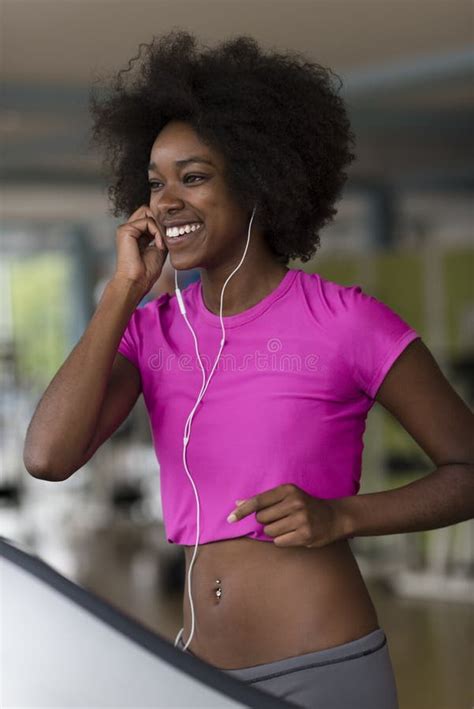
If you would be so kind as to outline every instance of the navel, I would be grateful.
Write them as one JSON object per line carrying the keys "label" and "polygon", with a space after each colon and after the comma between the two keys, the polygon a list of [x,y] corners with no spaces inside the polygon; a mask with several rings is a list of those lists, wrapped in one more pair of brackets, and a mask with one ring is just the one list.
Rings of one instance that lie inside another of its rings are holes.
{"label": "navel", "polygon": [[222,588],[221,583],[222,583],[220,579],[216,579],[215,582],[216,586],[214,589],[215,594],[216,598],[220,601],[222,594]]}

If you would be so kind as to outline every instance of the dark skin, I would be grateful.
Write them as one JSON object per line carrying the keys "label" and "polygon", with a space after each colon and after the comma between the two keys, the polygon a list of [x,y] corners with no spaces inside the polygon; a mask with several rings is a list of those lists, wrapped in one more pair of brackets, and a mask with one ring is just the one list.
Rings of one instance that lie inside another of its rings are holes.
{"label": "dark skin", "polygon": [[[474,458],[473,415],[446,379],[425,344],[419,340],[408,346],[391,368],[377,393],[376,400],[392,413],[420,445],[442,473],[455,467],[459,496],[452,496],[453,476],[437,476],[436,491],[427,489],[419,496],[417,487],[430,485],[427,479],[408,486],[403,494],[392,491],[372,500],[378,511],[372,527],[367,495],[355,496],[334,502],[315,501],[301,493],[299,520],[306,533],[287,536],[287,543],[321,546],[340,536],[344,527],[354,534],[400,533],[406,531],[434,528],[466,519],[474,513]],[[200,268],[204,299],[209,311],[219,314],[222,285],[239,262],[244,252],[250,216],[238,207],[228,190],[224,177],[224,161],[220,155],[200,141],[192,127],[183,122],[171,121],[159,134],[152,147],[150,159],[157,166],[148,173],[151,181],[150,209],[159,226],[164,220],[177,219],[204,221],[204,230],[182,246],[169,248],[171,264],[176,270]],[[226,285],[222,315],[236,314],[251,307],[275,289],[289,268],[276,262],[253,218],[249,247],[242,265]],[[280,491],[269,491],[240,505],[236,512],[237,520],[252,512],[259,512],[258,521],[274,524],[265,533],[279,537],[296,525],[288,521],[288,506],[296,501],[285,502],[285,494]],[[194,163],[179,167],[174,161],[192,156],[208,158],[214,165]],[[426,502],[432,492],[440,503],[426,512]],[[286,525],[277,521],[287,517]],[[364,522],[359,522],[362,507]],[[380,533],[380,524],[386,531]]]}
{"label": "dark skin", "polygon": [[[327,500],[311,497],[292,483],[261,492],[236,508],[237,521],[253,513],[275,543],[266,545],[242,536],[199,546],[199,561],[193,572],[193,602],[199,625],[192,637],[189,651],[223,670],[264,663],[337,645],[367,634],[379,626],[376,613],[347,541],[348,535],[377,535],[431,529],[465,520],[474,514],[474,480],[473,415],[442,373],[428,349],[420,339],[411,343],[392,366],[376,395],[376,400],[395,416],[437,466],[433,473],[401,488],[384,492]],[[179,247],[169,246],[170,263],[177,270],[200,268],[204,301],[210,311],[219,315],[221,291],[225,281],[240,262],[245,248],[252,209],[244,212],[235,202],[225,183],[223,158],[200,141],[190,126],[181,122],[171,122],[161,131],[151,150],[150,160],[157,164],[151,172],[150,212],[164,235],[163,220],[202,221],[206,228]],[[258,227],[258,204],[248,250],[242,265],[225,288],[223,315],[233,315],[253,306],[278,286],[288,269],[275,261]],[[183,602],[185,642],[191,635],[191,614],[186,587]],[[178,168],[174,161],[198,154],[212,161],[213,166],[197,163]],[[194,546],[186,546],[186,583]],[[222,599],[215,596],[216,579],[221,579]],[[233,628],[231,633],[223,633],[222,628]],[[281,598],[291,613],[281,607]]]}
{"label": "dark skin", "polygon": [[[244,253],[253,206],[247,213],[239,207],[229,192],[224,177],[224,161],[220,154],[203,143],[189,124],[179,121],[170,121],[157,137],[151,149],[150,162],[155,163],[155,168],[149,170],[150,190],[150,210],[165,239],[164,221],[184,220],[188,222],[201,221],[205,225],[190,241],[178,246],[168,243],[171,264],[176,271],[200,267],[204,301],[210,311],[219,315],[221,291],[226,280],[239,263]],[[258,226],[258,204],[251,229],[249,246],[242,264],[225,287],[223,302],[223,316],[233,315],[252,307],[275,289],[289,269],[276,261]],[[213,165],[195,162],[179,167],[174,161],[200,155],[211,161]]]}

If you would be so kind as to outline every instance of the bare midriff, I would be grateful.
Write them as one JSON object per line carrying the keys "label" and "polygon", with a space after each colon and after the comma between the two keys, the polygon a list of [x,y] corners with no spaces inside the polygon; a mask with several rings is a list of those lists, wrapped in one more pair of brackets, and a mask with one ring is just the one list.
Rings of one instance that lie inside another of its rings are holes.
{"label": "bare midriff", "polygon": [[[357,639],[379,627],[376,611],[348,541],[341,540],[321,548],[293,547],[279,547],[272,543],[243,537],[199,545],[192,571],[191,586],[195,618],[194,633],[188,651],[219,669],[235,669],[267,663],[336,646]],[[195,546],[185,546],[186,571],[183,604],[183,643],[187,642],[191,632],[191,611],[188,593],[188,572]]]}

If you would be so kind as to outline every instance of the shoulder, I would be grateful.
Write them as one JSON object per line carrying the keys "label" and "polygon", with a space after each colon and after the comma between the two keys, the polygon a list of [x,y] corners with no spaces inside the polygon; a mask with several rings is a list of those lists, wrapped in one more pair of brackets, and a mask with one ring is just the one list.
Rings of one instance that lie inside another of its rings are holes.
{"label": "shoulder", "polygon": [[378,306],[383,304],[367,292],[358,284],[346,286],[325,278],[319,274],[300,271],[300,282],[305,298],[312,313],[319,320],[324,317],[336,321],[348,318],[369,316],[372,310],[377,310]]}
{"label": "shoulder", "polygon": [[301,281],[314,319],[327,334],[338,350],[342,360],[346,361],[358,385],[372,397],[384,373],[402,350],[413,340],[420,337],[419,333],[398,313],[387,304],[367,292],[359,285],[345,286],[323,278],[317,274],[305,274]]}

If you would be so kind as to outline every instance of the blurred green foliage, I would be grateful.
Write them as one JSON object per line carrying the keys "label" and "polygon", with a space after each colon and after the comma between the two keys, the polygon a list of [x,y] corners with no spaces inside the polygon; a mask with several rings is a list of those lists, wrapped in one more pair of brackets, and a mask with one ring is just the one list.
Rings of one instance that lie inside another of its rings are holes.
{"label": "blurred green foliage", "polygon": [[[474,249],[457,249],[447,253],[443,261],[443,268],[444,288],[446,295],[446,321],[448,346],[451,353],[460,355],[468,343],[472,330],[467,334],[464,330],[468,313],[472,314],[474,310]],[[474,341],[470,340],[471,353],[474,348]]]}
{"label": "blurred green foliage", "polygon": [[68,285],[70,270],[68,256],[61,253],[49,252],[27,258],[15,259],[11,261],[11,292],[14,335],[18,375],[20,383],[27,388],[44,389],[53,377],[68,354],[68,341],[67,322],[72,315],[70,308]]}

